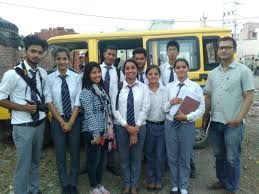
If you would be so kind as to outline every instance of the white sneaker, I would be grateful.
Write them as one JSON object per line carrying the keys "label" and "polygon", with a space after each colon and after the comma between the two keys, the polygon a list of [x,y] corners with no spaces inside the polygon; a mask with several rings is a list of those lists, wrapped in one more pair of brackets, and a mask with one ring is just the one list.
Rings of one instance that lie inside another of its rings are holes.
{"label": "white sneaker", "polygon": [[96,188],[92,190],[91,189],[90,194],[102,194],[102,192],[97,188]]}
{"label": "white sneaker", "polygon": [[99,188],[99,191],[101,191],[101,194],[109,194],[111,193],[102,186]]}

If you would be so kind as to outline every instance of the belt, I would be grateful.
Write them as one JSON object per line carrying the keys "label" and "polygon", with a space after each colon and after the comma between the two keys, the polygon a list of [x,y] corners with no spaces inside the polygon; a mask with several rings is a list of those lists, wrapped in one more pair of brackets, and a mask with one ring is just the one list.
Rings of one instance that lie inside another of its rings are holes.
{"label": "belt", "polygon": [[45,119],[45,118],[38,121],[34,122],[30,122],[18,124],[14,124],[17,126],[24,126],[33,127],[37,127],[42,124],[45,120]]}
{"label": "belt", "polygon": [[156,121],[158,122],[148,121],[148,120],[146,121],[152,124],[159,125],[164,125],[165,121]]}

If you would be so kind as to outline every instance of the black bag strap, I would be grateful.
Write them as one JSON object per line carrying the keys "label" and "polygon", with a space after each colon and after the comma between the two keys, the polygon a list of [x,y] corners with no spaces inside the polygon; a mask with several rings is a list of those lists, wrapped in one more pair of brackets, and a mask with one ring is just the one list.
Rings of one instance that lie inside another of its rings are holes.
{"label": "black bag strap", "polygon": [[118,102],[119,98],[119,95],[123,86],[123,82],[118,82],[118,86],[117,84],[118,88],[118,92],[116,98],[116,112],[118,110],[119,106]]}
{"label": "black bag strap", "polygon": [[[29,86],[31,89],[32,90],[37,93],[37,94],[40,98],[43,103],[45,103],[45,99],[43,95],[40,95],[40,93],[36,87],[33,87],[33,83],[31,79],[27,76],[29,75],[26,76],[24,71],[27,71],[18,67],[16,67],[15,70],[18,75],[20,75]],[[41,87],[42,85],[42,78],[40,74]]]}
{"label": "black bag strap", "polygon": [[116,70],[118,81],[119,84],[120,82],[121,72],[119,68],[117,67],[116,66]]}

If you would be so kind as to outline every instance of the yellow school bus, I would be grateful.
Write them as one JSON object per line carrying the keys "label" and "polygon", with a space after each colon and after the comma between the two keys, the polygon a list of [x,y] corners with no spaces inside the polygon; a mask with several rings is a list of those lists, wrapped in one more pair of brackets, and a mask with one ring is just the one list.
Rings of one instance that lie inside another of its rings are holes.
{"label": "yellow school bus", "polygon": [[[205,84],[207,77],[209,71],[218,66],[219,62],[216,53],[217,43],[220,37],[227,36],[231,36],[231,30],[220,28],[196,28],[197,29],[161,30],[153,31],[131,32],[95,33],[97,34],[77,34],[53,37],[48,40],[50,46],[49,50],[56,46],[63,46],[69,48],[72,52],[80,50],[80,49],[88,51],[88,56],[90,61],[95,61],[100,63],[104,60],[103,55],[104,50],[107,45],[115,45],[118,49],[118,58],[121,65],[127,59],[132,57],[132,52],[134,48],[141,47],[145,48],[147,51],[147,64],[152,64],[161,65],[167,62],[167,57],[166,46],[169,40],[176,40],[180,46],[180,52],[179,57],[182,57],[188,60],[190,67],[189,77],[190,79],[199,83],[203,87]],[[207,142],[207,134],[205,130],[201,130],[201,122],[200,120],[196,122],[197,133],[196,142],[196,147],[204,147]]]}

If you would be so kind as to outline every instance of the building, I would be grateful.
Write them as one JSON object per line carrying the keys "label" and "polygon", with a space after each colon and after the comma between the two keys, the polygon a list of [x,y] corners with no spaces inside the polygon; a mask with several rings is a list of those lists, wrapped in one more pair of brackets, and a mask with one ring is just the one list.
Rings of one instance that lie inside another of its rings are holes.
{"label": "building", "polygon": [[75,29],[69,28],[67,29],[63,27],[59,27],[55,28],[43,29],[40,30],[42,31],[33,33],[43,39],[47,40],[52,37],[57,36],[64,35],[75,34],[77,33],[73,30]]}
{"label": "building", "polygon": [[0,19],[0,80],[4,72],[13,67],[14,67],[17,62],[21,58],[22,54],[22,52],[19,48],[21,45],[21,39],[18,33],[18,29],[16,25],[9,22],[1,18]]}
{"label": "building", "polygon": [[149,29],[150,30],[168,30],[173,29],[174,23],[175,23],[174,20],[156,20],[152,21],[150,26]]}
{"label": "building", "polygon": [[237,41],[237,54],[238,58],[241,58],[244,63],[248,65],[253,63],[255,59],[258,59],[259,57],[259,23],[244,23],[241,32]]}
{"label": "building", "polygon": [[243,27],[240,34],[239,39],[244,40],[254,40],[258,39],[258,35],[259,23],[251,22],[243,24]]}

